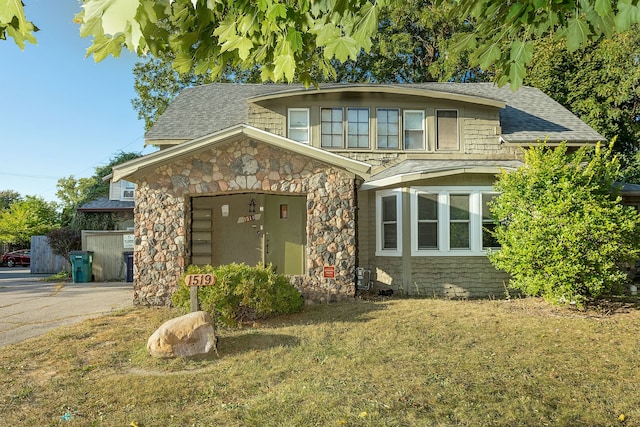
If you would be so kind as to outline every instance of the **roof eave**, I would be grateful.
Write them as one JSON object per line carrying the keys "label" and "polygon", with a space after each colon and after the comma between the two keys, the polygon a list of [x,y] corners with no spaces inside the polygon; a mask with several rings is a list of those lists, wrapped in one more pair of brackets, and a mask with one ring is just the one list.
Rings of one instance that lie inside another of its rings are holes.
{"label": "roof eave", "polygon": [[377,189],[390,186],[397,186],[397,185],[420,180],[437,178],[442,177],[463,174],[498,174],[503,170],[514,170],[517,168],[509,167],[498,167],[494,166],[490,167],[482,166],[478,167],[472,166],[460,167],[448,169],[443,169],[424,172],[416,172],[408,173],[366,182],[361,186],[361,190],[368,190]]}
{"label": "roof eave", "polygon": [[366,179],[370,176],[371,168],[369,164],[351,159],[277,135],[246,125],[240,124],[206,136],[189,141],[183,143],[113,167],[113,180],[117,181],[131,176],[145,168],[163,163],[171,160],[177,156],[184,156],[197,151],[213,143],[219,143],[229,139],[244,135],[283,149],[296,152],[321,161],[340,167]]}
{"label": "roof eave", "polygon": [[428,89],[423,89],[412,87],[400,87],[396,85],[365,86],[357,85],[345,85],[338,87],[331,87],[315,89],[306,89],[302,88],[276,92],[269,94],[248,98],[248,102],[257,102],[292,97],[332,93],[348,92],[377,93],[386,93],[408,95],[456,101],[500,108],[505,108],[506,104],[504,101],[478,96]]}

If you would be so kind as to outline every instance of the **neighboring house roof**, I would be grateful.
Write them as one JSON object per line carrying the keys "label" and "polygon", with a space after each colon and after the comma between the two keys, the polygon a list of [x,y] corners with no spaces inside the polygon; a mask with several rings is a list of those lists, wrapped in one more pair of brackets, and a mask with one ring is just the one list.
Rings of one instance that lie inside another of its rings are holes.
{"label": "neighboring house roof", "polygon": [[117,181],[128,177],[145,168],[159,165],[172,161],[177,157],[187,155],[198,150],[220,143],[244,136],[287,150],[345,169],[361,177],[367,178],[370,174],[371,165],[324,150],[288,139],[247,125],[237,125],[226,129],[144,156],[113,167],[113,180]]}
{"label": "neighboring house roof", "polygon": [[529,143],[546,139],[550,142],[593,142],[606,140],[603,136],[597,133],[575,115],[538,89],[530,87],[523,87],[514,92],[508,87],[499,88],[491,83],[432,83],[369,85],[360,84],[346,85],[320,85],[320,92],[316,88],[307,89],[300,85],[272,84],[242,84],[214,83],[185,89],[176,98],[145,136],[149,144],[155,140],[180,141],[195,139],[248,121],[248,101],[287,96],[295,96],[338,90],[394,92],[455,100],[500,108],[502,140],[513,143]]}
{"label": "neighboring house roof", "polygon": [[640,196],[640,185],[638,184],[626,183],[617,183],[614,185],[619,186],[621,193],[627,196]]}
{"label": "neighboring house roof", "polygon": [[393,166],[389,167],[378,173],[373,174],[368,181],[363,184],[362,189],[372,189],[422,179],[439,177],[463,173],[486,173],[495,174],[503,170],[515,170],[524,164],[520,161],[516,160],[437,160],[417,159],[415,160],[404,160]]}
{"label": "neighboring house roof", "polygon": [[83,205],[77,209],[77,211],[84,212],[104,212],[127,211],[133,211],[135,205],[135,201],[129,201],[111,200],[107,197],[101,197]]}

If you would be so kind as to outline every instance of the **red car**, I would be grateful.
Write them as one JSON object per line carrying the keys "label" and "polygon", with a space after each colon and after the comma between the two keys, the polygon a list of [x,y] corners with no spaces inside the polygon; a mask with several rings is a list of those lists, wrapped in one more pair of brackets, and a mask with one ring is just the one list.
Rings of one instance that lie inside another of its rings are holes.
{"label": "red car", "polygon": [[23,250],[19,250],[5,253],[2,257],[2,264],[6,264],[9,267],[13,267],[17,265],[28,266],[30,265],[30,249],[25,249]]}

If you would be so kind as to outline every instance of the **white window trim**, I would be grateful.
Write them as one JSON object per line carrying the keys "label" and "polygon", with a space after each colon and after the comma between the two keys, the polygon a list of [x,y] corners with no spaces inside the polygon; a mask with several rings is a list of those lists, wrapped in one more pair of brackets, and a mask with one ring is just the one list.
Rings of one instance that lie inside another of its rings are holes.
{"label": "white window trim", "polygon": [[[390,256],[397,257],[402,256],[402,189],[398,189],[384,190],[376,192],[376,210],[375,214],[376,222],[376,256]],[[396,249],[384,249],[382,244],[383,240],[382,213],[382,198],[394,195],[396,198],[396,208],[397,220],[396,224],[397,244]]]}
{"label": "white window trim", "polygon": [[[291,131],[292,129],[298,131],[302,130],[306,130],[306,141],[295,141],[306,144],[310,144],[310,117],[309,108],[289,108],[287,114],[287,134],[290,139]],[[306,112],[306,120],[307,126],[298,128],[299,127],[293,128],[291,125],[291,112]]]}
{"label": "white window trim", "polygon": [[[135,191],[136,187],[135,183],[123,180],[120,180],[120,200],[123,201],[131,201],[135,200]],[[126,192],[132,192],[130,196],[126,195],[125,191]]]}
{"label": "white window trim", "polygon": [[[482,193],[497,193],[491,186],[471,187],[438,187],[414,187],[410,188],[411,246],[411,256],[486,256],[487,250],[482,250]],[[423,193],[438,194],[438,249],[418,249],[418,234],[416,229],[418,222],[418,195]],[[450,216],[449,195],[464,194],[469,194],[470,234],[470,249],[451,249],[449,240]]]}
{"label": "white window trim", "polygon": [[[411,152],[422,151],[426,151],[426,139],[427,131],[425,115],[425,110],[407,110],[403,110],[402,119],[402,150]],[[419,148],[407,148],[405,142],[406,130],[419,130],[417,129],[407,129],[406,126],[407,121],[406,118],[407,113],[420,113],[422,117],[421,119],[422,129],[422,146]]]}

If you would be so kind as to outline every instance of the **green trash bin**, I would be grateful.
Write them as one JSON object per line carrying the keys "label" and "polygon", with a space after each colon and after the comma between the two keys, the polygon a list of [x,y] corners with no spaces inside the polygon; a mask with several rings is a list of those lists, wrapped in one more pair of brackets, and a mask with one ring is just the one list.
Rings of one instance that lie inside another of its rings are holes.
{"label": "green trash bin", "polygon": [[92,273],[93,251],[70,251],[70,259],[72,267],[72,275],[73,283],[84,283],[91,282],[92,278]]}

